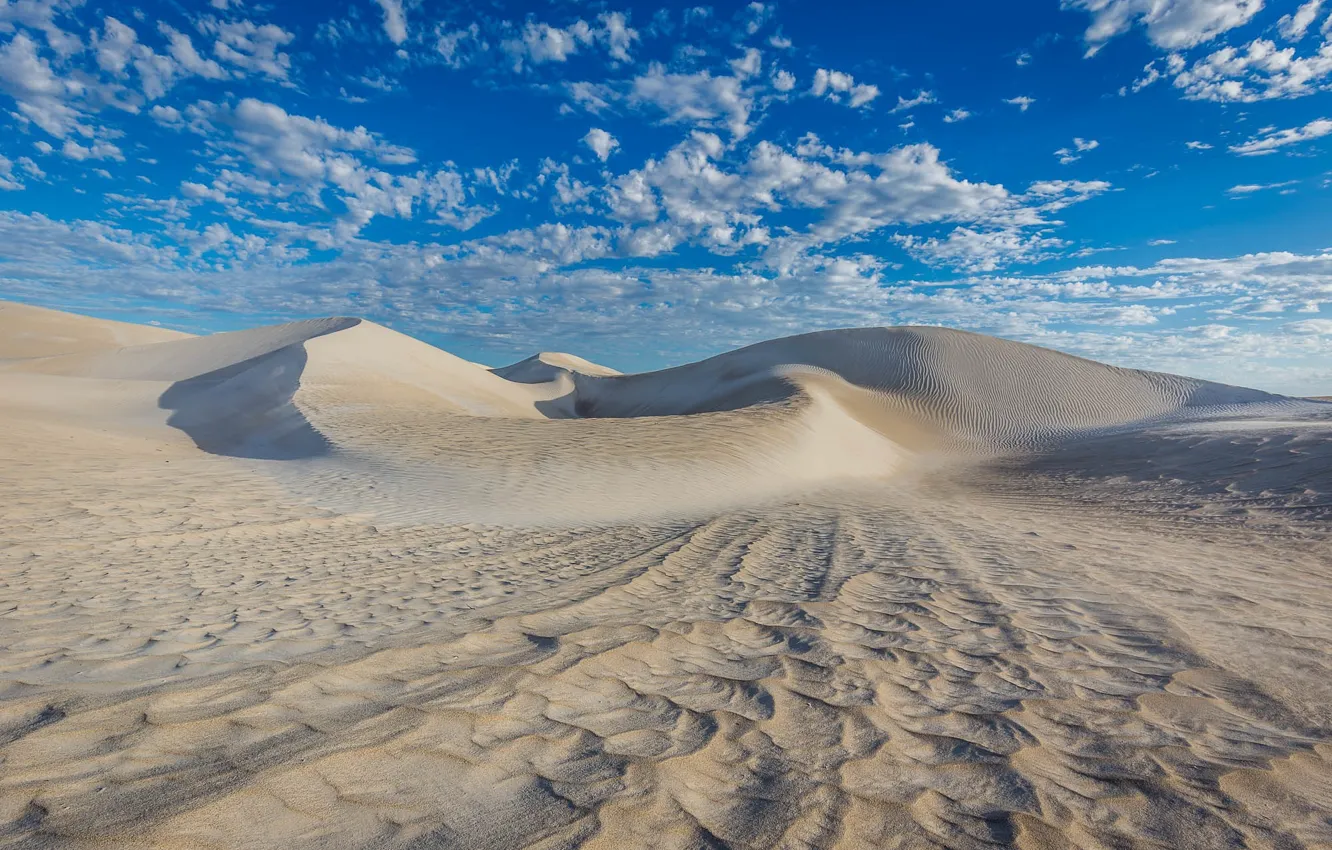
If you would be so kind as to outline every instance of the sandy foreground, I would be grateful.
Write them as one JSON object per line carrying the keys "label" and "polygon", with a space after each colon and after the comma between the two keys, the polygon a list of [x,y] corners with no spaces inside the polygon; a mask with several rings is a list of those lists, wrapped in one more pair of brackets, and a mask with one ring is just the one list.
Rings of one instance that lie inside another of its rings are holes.
{"label": "sandy foreground", "polygon": [[365,321],[325,319],[204,337],[0,303],[0,848],[985,848],[1332,847],[1332,405],[1100,364],[989,337],[931,328],[838,330],[779,340],[664,372],[624,376],[569,355],[544,355],[492,371]]}

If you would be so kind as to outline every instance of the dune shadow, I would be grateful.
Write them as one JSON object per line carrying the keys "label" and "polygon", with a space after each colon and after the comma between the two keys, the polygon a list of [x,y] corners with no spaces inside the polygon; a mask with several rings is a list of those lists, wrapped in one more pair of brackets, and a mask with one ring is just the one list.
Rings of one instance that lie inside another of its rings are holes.
{"label": "dune shadow", "polygon": [[[760,372],[753,374],[724,374],[716,386],[700,390],[688,372],[681,372],[676,380],[671,381],[673,369],[662,373],[619,376],[575,376],[575,389],[570,393],[551,400],[537,401],[534,406],[548,418],[568,418],[571,411],[576,418],[603,418],[607,419],[674,416],[722,412],[788,401],[799,389],[789,378]],[[668,380],[659,379],[664,373]]]}
{"label": "dune shadow", "polygon": [[172,411],[166,423],[186,433],[200,450],[213,454],[252,459],[277,460],[305,459],[329,454],[333,447],[330,441],[315,429],[293,401],[308,359],[304,344],[297,343],[226,367],[178,381],[159,396],[158,408]]}

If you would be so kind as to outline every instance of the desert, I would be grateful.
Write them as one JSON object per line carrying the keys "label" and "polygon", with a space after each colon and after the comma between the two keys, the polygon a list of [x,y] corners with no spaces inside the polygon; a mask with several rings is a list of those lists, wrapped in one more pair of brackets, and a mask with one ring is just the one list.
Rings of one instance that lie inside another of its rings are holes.
{"label": "desert", "polygon": [[664,371],[623,375],[572,355],[547,353],[492,370],[365,320],[333,317],[199,336],[5,302],[0,326],[0,845],[17,848],[1228,847],[1326,847],[1332,836],[1332,404],[1094,362],[978,334],[927,327],[841,329],[781,338]]}

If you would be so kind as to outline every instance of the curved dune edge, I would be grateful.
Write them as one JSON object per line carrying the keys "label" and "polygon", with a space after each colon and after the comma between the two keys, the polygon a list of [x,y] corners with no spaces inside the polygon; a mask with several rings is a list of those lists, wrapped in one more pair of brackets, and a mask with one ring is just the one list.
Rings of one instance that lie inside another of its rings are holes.
{"label": "curved dune edge", "polygon": [[[874,330],[780,340],[654,375],[595,376],[567,360],[523,384],[366,322],[323,320],[206,339],[134,339],[53,316],[32,356],[0,366],[0,847],[305,850],[808,848],[1315,848],[1329,846],[1332,805],[1332,407],[1150,373],[1128,373],[1038,350],[924,329]],[[996,362],[988,372],[962,374],[977,347]]]}
{"label": "curved dune edge", "polygon": [[115,384],[162,385],[155,412],[121,403],[138,422],[160,415],[207,453],[293,463],[270,471],[294,491],[335,510],[368,510],[386,521],[512,524],[610,522],[690,516],[905,475],[919,475],[980,457],[1042,449],[1073,438],[1154,421],[1245,416],[1308,404],[1257,391],[1171,375],[1116,368],[1020,343],[938,328],[871,328],[821,332],[765,342],[695,363],[655,372],[625,376],[572,355],[545,353],[493,371],[363,319],[332,317],[227,333],[10,361],[6,370]]}

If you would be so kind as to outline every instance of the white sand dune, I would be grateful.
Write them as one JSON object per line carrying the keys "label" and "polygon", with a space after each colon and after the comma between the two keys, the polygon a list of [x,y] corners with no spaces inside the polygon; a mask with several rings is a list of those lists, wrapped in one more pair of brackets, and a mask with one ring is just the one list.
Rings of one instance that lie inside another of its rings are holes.
{"label": "white sand dune", "polygon": [[522,383],[542,383],[555,380],[562,375],[579,374],[600,377],[618,375],[617,371],[570,354],[558,352],[543,352],[505,367],[496,368],[491,371],[507,380]]}
{"label": "white sand dune", "polygon": [[14,305],[0,310],[0,847],[160,848],[1089,847],[1329,847],[1332,835],[1332,404],[1094,363],[1041,348],[938,328],[856,329],[774,340],[675,369],[625,376],[572,355],[545,353],[493,371],[364,320],[331,317],[201,338]]}
{"label": "white sand dune", "polygon": [[188,334],[157,327],[103,320],[11,302],[0,302],[0,362],[12,359],[28,359],[52,355],[104,351],[121,347],[187,338]]}

